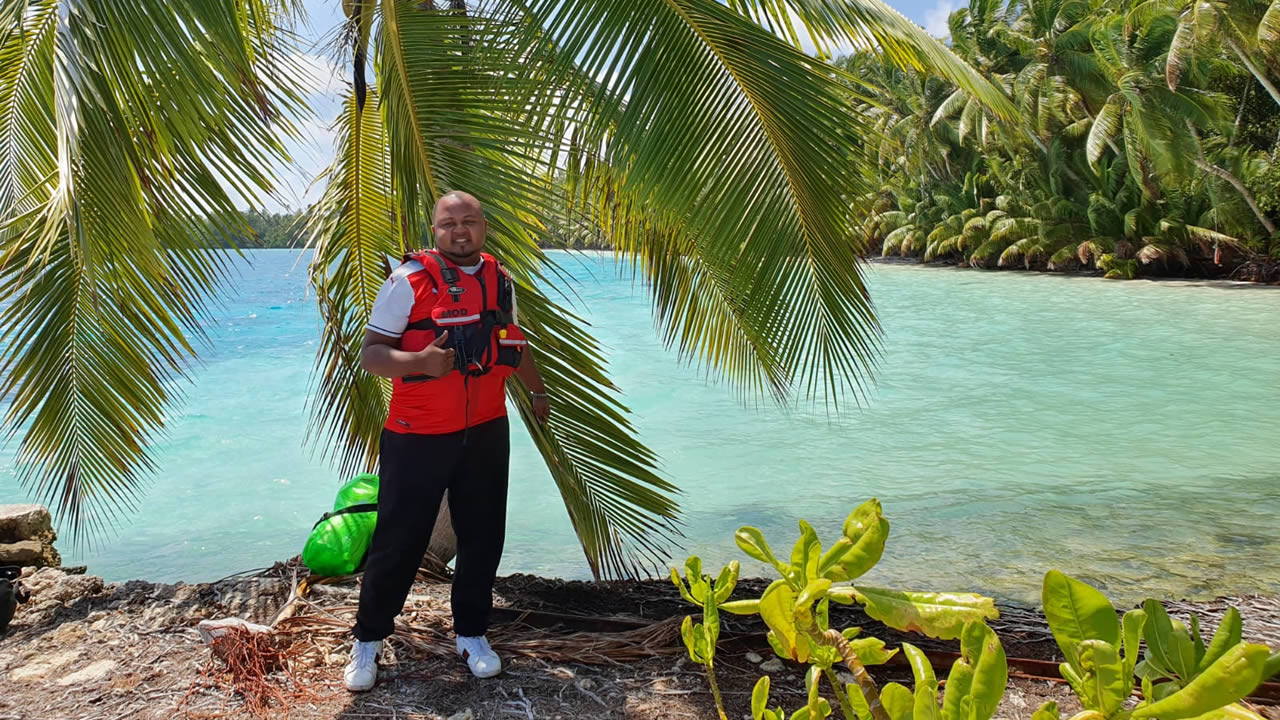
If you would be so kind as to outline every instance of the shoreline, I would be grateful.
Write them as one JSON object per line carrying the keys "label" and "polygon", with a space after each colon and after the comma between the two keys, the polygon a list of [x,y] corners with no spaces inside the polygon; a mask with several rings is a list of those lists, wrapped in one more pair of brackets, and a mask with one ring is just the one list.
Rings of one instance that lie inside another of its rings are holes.
{"label": "shoreline", "polygon": [[[1021,268],[975,268],[959,263],[935,261],[927,262],[918,258],[890,256],[869,256],[863,259],[867,265],[908,266],[934,269],[970,272],[985,274],[1007,274],[1080,279],[1106,280],[1100,271],[1092,270],[1052,271]],[[1182,277],[1150,275],[1137,277],[1130,280],[1108,280],[1107,282],[1120,284],[1144,281],[1155,283],[1171,283],[1189,286],[1208,287],[1223,289],[1239,289],[1250,288],[1280,290],[1280,281],[1272,282],[1261,282],[1220,278],[1212,278],[1205,276]]]}
{"label": "shoreline", "polygon": [[[1095,270],[1052,271],[1021,268],[974,268],[957,262],[930,261],[909,257],[868,255],[862,258],[862,262],[868,265],[896,265],[997,274],[1019,274],[1054,277],[1103,280],[1103,272]],[[1202,276],[1181,277],[1162,275],[1141,275],[1130,280],[1110,282],[1129,282],[1142,281],[1183,284],[1189,286],[1213,287],[1226,289],[1255,288],[1280,289],[1280,281],[1264,282]],[[589,256],[597,259],[601,256],[611,256],[615,254],[614,250],[606,248],[583,249],[552,247],[539,247],[544,251],[552,251]],[[285,251],[300,254],[311,249],[304,247],[245,247],[240,251]]]}
{"label": "shoreline", "polygon": [[[676,627],[681,617],[696,614],[667,580],[594,583],[515,575],[500,576],[495,588],[494,644],[508,660],[505,673],[492,681],[474,680],[453,653],[448,610],[449,584],[423,581],[414,586],[377,686],[371,693],[351,696],[339,686],[358,589],[355,578],[315,585],[303,603],[291,602],[298,565],[281,562],[265,573],[200,584],[106,583],[92,575],[71,575],[47,567],[30,576],[33,600],[20,609],[9,632],[0,638],[0,718],[96,718],[206,717],[211,713],[230,712],[230,717],[252,717],[241,699],[220,682],[222,670],[194,626],[202,619],[233,617],[276,627],[273,634],[290,658],[288,667],[269,676],[297,717],[387,717],[393,714],[436,720],[472,720],[501,717],[519,702],[538,718],[646,718],[715,717],[702,669],[690,664]],[[802,666],[774,661],[758,617],[725,616],[717,667],[731,717],[745,713],[754,681],[763,673],[774,677],[774,698],[790,708],[803,704]],[[1055,664],[1059,652],[1038,611],[1000,603],[1002,618],[992,622],[1010,659]],[[1013,676],[997,718],[1027,718],[1046,700],[1057,700],[1068,714],[1079,708],[1065,683]],[[1280,646],[1280,596],[1231,598],[1241,606],[1245,638]],[[860,627],[894,647],[906,638],[928,652],[946,653],[959,644],[888,631],[855,608],[832,606],[832,625]],[[1175,618],[1196,611],[1209,632],[1226,606],[1216,602],[1168,604]],[[892,664],[871,669],[879,682],[909,679],[909,670]],[[766,579],[742,579],[735,599],[762,592]],[[545,627],[546,618],[580,621],[577,626]],[[1271,720],[1280,720],[1280,707],[1264,709]]]}

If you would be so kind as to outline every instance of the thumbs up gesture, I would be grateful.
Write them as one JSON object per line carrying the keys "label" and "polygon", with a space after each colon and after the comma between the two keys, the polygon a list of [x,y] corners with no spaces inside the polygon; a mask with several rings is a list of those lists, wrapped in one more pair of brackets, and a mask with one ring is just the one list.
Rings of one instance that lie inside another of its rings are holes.
{"label": "thumbs up gesture", "polygon": [[443,331],[425,348],[418,353],[421,371],[432,377],[442,377],[454,369],[455,361],[455,350],[445,347],[449,337],[449,331]]}

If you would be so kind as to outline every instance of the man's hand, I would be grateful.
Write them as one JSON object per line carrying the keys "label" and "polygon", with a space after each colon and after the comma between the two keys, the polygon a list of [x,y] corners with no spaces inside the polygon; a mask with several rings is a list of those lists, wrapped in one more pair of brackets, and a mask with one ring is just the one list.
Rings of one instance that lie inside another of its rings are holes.
{"label": "man's hand", "polygon": [[532,407],[535,417],[540,424],[545,424],[549,418],[551,411],[549,400],[547,397],[534,397],[532,400]]}
{"label": "man's hand", "polygon": [[438,378],[444,376],[455,368],[455,351],[451,348],[445,348],[444,344],[448,341],[449,335],[447,329],[434,339],[427,347],[415,354],[418,358],[421,371],[429,376]]}

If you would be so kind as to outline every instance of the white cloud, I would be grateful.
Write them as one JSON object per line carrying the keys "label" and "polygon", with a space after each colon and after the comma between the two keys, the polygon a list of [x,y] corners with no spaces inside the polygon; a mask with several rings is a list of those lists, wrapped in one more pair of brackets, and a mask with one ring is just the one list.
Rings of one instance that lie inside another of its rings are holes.
{"label": "white cloud", "polygon": [[927,32],[937,37],[944,38],[948,37],[950,32],[948,21],[950,14],[959,8],[956,0],[938,0],[935,6],[926,12],[924,26]]}

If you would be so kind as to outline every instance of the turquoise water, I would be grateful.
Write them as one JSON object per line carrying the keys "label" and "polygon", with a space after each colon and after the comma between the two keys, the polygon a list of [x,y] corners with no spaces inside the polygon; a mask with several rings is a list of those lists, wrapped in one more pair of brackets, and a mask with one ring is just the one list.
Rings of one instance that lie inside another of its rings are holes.
{"label": "turquoise water", "polygon": [[[883,360],[866,404],[833,420],[824,412],[742,407],[729,389],[714,385],[659,347],[644,291],[621,279],[608,256],[560,256],[579,279],[577,287],[643,439],[663,457],[663,473],[682,487],[686,549],[714,562],[743,557],[732,544],[732,532],[744,523],[761,527],[781,552],[788,549],[803,516],[829,541],[850,509],[867,497],[880,497],[893,528],[886,557],[866,582],[926,589],[978,589],[1006,598],[1034,600],[1043,571],[1054,566],[1102,584],[1123,599],[1155,593],[1176,598],[1280,589],[1280,290],[1184,283],[1104,282],[1095,279],[883,265],[868,269],[870,286],[885,329]],[[305,406],[318,328],[303,263],[292,251],[257,251],[222,309],[212,343],[155,453],[159,468],[134,515],[97,548],[63,554],[109,579],[212,580],[294,555],[341,480],[303,446]],[[513,438],[512,507],[502,571],[582,578],[589,575],[556,490],[522,429]],[[10,448],[0,459],[0,503],[27,500],[14,478]]]}

